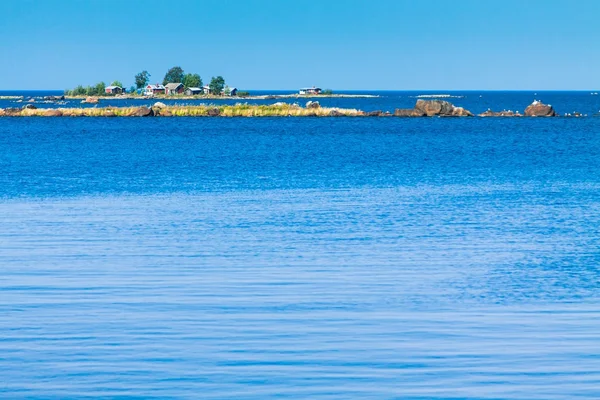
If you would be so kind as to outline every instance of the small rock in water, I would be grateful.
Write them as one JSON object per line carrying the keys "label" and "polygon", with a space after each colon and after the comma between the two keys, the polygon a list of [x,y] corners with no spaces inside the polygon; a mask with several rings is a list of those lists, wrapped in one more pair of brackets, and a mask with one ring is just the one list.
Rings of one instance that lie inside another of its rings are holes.
{"label": "small rock in water", "polygon": [[96,97],[89,96],[84,100],[83,99],[82,103],[97,104],[99,101],[100,100]]}

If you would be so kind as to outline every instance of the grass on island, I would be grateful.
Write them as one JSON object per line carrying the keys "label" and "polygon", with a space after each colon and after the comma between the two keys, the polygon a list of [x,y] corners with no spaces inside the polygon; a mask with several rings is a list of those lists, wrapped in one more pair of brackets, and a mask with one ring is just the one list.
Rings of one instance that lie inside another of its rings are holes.
{"label": "grass on island", "polygon": [[[283,104],[263,105],[242,104],[230,105],[208,105],[151,107],[154,115],[161,116],[197,117],[206,116],[239,117],[282,117],[291,116],[295,117],[306,116],[361,116],[366,113],[356,109],[331,108],[327,107],[311,108],[306,108],[296,105],[281,103]],[[146,107],[88,107],[86,108],[69,108],[47,109],[42,108],[32,109],[12,109],[0,110],[0,116],[55,116],[78,117],[116,117],[135,116]]]}

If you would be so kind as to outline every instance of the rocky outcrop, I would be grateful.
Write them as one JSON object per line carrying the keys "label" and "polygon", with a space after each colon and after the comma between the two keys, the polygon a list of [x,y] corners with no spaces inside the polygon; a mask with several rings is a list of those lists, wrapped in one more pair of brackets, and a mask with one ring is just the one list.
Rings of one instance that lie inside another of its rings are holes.
{"label": "rocky outcrop", "polygon": [[456,107],[451,103],[447,101],[437,100],[425,100],[419,99],[415,105],[415,109],[420,111],[429,117],[434,116],[473,116],[473,114],[467,110],[461,107]]}
{"label": "rocky outcrop", "polygon": [[474,115],[469,111],[467,110],[462,107],[454,107],[452,111],[450,116],[461,117],[471,117]]}
{"label": "rocky outcrop", "polygon": [[534,102],[525,109],[525,116],[534,117],[553,117],[557,115],[555,111],[551,105],[546,105],[539,101],[535,100]]}
{"label": "rocky outcrop", "polygon": [[49,109],[45,111],[43,115],[49,117],[58,117],[63,116],[63,112],[57,109]]}
{"label": "rocky outcrop", "polygon": [[399,117],[424,117],[427,115],[421,110],[419,110],[414,108],[412,109],[396,109],[393,115]]}
{"label": "rocky outcrop", "polygon": [[160,109],[168,107],[165,105],[167,104],[165,104],[161,102],[156,102],[153,106],[153,108],[158,108]]}
{"label": "rocky outcrop", "polygon": [[147,117],[154,116],[154,113],[152,109],[147,107],[140,107],[132,112],[130,115],[132,116],[139,117]]}
{"label": "rocky outcrop", "polygon": [[317,101],[308,101],[306,104],[306,108],[312,109],[316,109],[320,108],[320,103]]}
{"label": "rocky outcrop", "polygon": [[38,108],[34,105],[32,104],[28,104],[24,106],[23,105],[23,109],[36,109]]}
{"label": "rocky outcrop", "polygon": [[514,112],[511,110],[504,110],[499,112],[495,112],[489,109],[483,113],[482,113],[477,116],[484,117],[520,117],[523,115],[518,112]]}
{"label": "rocky outcrop", "polygon": [[454,106],[450,103],[446,101],[438,100],[422,100],[420,99],[416,101],[415,109],[420,110],[428,116],[438,116],[443,115],[448,116],[452,114]]}
{"label": "rocky outcrop", "polygon": [[8,108],[4,109],[4,115],[9,116],[13,116],[20,115],[22,110],[21,108]]}
{"label": "rocky outcrop", "polygon": [[413,109],[396,109],[393,116],[404,117],[422,117],[426,116],[431,117],[435,116],[444,117],[469,117],[474,115],[471,112],[461,107],[457,107],[447,101],[437,100],[425,100],[419,99]]}
{"label": "rocky outcrop", "polygon": [[65,96],[63,95],[61,96],[45,96],[43,99],[43,100],[48,101],[55,101],[64,100],[65,98]]}
{"label": "rocky outcrop", "polygon": [[345,115],[337,110],[332,110],[329,112],[329,116],[334,117],[340,117]]}
{"label": "rocky outcrop", "polygon": [[374,111],[368,112],[364,115],[371,117],[379,117],[384,115],[383,111],[379,110]]}

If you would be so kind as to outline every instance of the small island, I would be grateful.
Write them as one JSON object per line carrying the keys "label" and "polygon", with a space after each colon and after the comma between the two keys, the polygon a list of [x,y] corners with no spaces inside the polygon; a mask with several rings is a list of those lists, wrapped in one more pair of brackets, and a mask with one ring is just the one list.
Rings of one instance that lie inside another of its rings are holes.
{"label": "small island", "polygon": [[[20,108],[12,108],[0,109],[0,117],[176,117],[411,117],[474,117],[474,114],[462,107],[458,107],[447,101],[439,100],[427,100],[419,99],[412,109],[396,109],[394,113],[381,111],[372,111],[368,112],[356,109],[333,107],[322,107],[318,101],[308,101],[304,107],[296,103],[292,104],[283,102],[279,102],[269,105],[239,103],[232,105],[167,105],[161,102],[156,102],[153,106],[111,107],[42,108],[29,103]],[[478,115],[478,117],[554,117],[558,116],[553,107],[536,100],[526,108],[524,114],[517,112],[508,111],[494,112],[490,110]],[[564,115],[568,117],[580,117],[585,115],[576,113]],[[92,100],[98,102],[97,97]]]}
{"label": "small island", "polygon": [[64,90],[64,98],[69,99],[104,98],[123,99],[153,98],[160,99],[175,99],[182,100],[236,98],[241,99],[261,99],[331,97],[379,97],[375,95],[351,94],[334,94],[331,89],[322,89],[315,86],[300,89],[294,94],[281,94],[253,95],[249,92],[228,85],[222,76],[212,77],[209,83],[205,85],[199,73],[186,73],[179,65],[168,69],[161,83],[151,83],[151,75],[145,70],[135,75],[134,80],[135,84],[127,90],[121,81],[115,80],[108,85],[104,82],[100,82],[92,86],[79,85],[72,89]]}

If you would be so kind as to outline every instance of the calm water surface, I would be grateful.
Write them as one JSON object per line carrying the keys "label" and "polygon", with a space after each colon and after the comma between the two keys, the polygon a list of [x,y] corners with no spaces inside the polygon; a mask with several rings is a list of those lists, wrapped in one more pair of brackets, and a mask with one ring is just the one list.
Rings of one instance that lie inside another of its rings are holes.
{"label": "calm water surface", "polygon": [[600,398],[600,119],[426,119],[135,119],[3,118],[0,127],[0,398],[160,398],[463,399]]}

